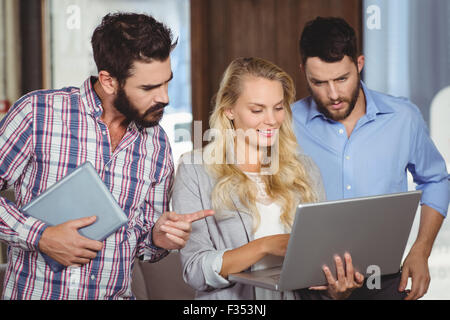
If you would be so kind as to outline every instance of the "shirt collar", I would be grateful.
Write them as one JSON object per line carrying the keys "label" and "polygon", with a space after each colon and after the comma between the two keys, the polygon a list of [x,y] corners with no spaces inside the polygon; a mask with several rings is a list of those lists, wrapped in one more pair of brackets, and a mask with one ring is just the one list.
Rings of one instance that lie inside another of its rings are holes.
{"label": "shirt collar", "polygon": [[362,80],[361,82],[361,86],[363,90],[365,96],[366,102],[366,115],[368,119],[375,119],[378,114],[393,113],[394,111],[390,106],[384,103],[377,103],[373,95],[371,89],[370,91]]}
{"label": "shirt collar", "polygon": [[325,120],[333,121],[324,116],[322,113],[318,111],[317,105],[314,99],[311,96],[307,98],[309,101],[310,108],[309,109],[308,116],[307,120],[308,122],[317,117],[321,117]]}
{"label": "shirt collar", "polygon": [[[382,103],[376,103],[373,97],[371,90],[370,91],[362,80],[361,82],[361,86],[363,90],[365,96],[366,102],[366,115],[368,119],[373,119],[379,114],[389,113],[393,113],[395,111],[386,104]],[[308,99],[310,99],[310,106],[308,116],[308,122],[312,120],[313,118],[320,117],[328,121],[333,122],[335,121],[328,118],[317,110],[317,105],[311,95]]]}
{"label": "shirt collar", "polygon": [[92,76],[85,80],[83,84],[80,89],[81,97],[83,103],[87,110],[87,112],[94,116],[95,118],[99,118],[103,113],[103,109],[101,100],[96,93],[94,89],[94,84],[97,80],[97,77]]}

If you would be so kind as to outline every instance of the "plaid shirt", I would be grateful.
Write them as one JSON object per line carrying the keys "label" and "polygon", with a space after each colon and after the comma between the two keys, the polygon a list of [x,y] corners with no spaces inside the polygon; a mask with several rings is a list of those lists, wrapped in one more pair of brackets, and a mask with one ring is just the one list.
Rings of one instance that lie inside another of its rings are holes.
{"label": "plaid shirt", "polygon": [[[100,100],[93,89],[93,78],[86,80],[81,88],[70,87],[59,90],[35,91],[23,97],[14,105],[0,124],[0,190],[14,185],[16,197],[16,205],[0,197],[0,239],[8,243],[8,264],[4,285],[3,299],[134,299],[131,289],[131,275],[135,257],[155,262],[164,257],[168,251],[151,246],[151,230],[158,217],[169,208],[169,192],[173,178],[173,163],[168,138],[161,127],[140,128],[131,122],[122,140],[115,150],[111,150],[108,128],[100,119],[103,111]],[[104,247],[90,263],[78,268],[65,268],[60,272],[53,272],[47,264],[38,249],[38,243],[46,225],[22,212],[20,208],[85,161],[91,162],[102,179],[128,217],[128,224],[118,230],[103,242]]]}

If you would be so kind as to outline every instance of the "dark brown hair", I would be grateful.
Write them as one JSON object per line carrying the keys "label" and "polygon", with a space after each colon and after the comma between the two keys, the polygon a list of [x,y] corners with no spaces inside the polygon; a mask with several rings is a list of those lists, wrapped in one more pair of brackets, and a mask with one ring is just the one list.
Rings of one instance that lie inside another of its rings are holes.
{"label": "dark brown hair", "polygon": [[299,42],[299,47],[303,65],[305,65],[307,58],[312,57],[317,57],[326,62],[336,62],[342,60],[344,56],[348,56],[357,64],[358,51],[356,37],[354,29],[342,18],[334,17],[322,18],[324,17],[317,17],[317,18],[306,23]]}
{"label": "dark brown hair", "polygon": [[132,73],[133,62],[137,61],[150,62],[154,60],[160,61],[164,61],[169,57],[170,53],[175,47],[177,43],[172,43],[172,35],[171,30],[162,23],[157,21],[149,15],[132,13],[117,13],[105,15],[102,20],[101,24],[95,29],[91,40],[94,58],[98,71],[103,70],[109,72],[111,76],[116,78],[122,86],[125,81]]}

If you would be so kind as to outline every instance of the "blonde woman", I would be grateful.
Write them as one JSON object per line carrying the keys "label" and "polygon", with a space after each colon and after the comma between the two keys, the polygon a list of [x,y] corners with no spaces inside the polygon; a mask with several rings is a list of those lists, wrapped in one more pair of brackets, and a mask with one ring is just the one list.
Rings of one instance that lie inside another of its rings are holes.
{"label": "blonde woman", "polygon": [[277,292],[241,284],[232,283],[227,280],[229,274],[250,269],[254,270],[280,265],[285,254],[296,207],[301,202],[312,202],[324,200],[325,196],[319,171],[309,157],[297,153],[298,148],[291,124],[292,116],[290,106],[296,96],[292,79],[278,67],[268,61],[257,58],[240,58],[233,61],[225,72],[216,96],[215,107],[210,119],[211,136],[212,140],[202,151],[195,151],[185,155],[181,158],[174,184],[172,199],[174,210],[178,212],[193,212],[205,209],[214,209],[215,215],[192,224],[192,233],[186,245],[180,252],[184,280],[196,290],[196,299],[273,299],[320,298],[324,296],[321,292],[305,290],[294,292]]}

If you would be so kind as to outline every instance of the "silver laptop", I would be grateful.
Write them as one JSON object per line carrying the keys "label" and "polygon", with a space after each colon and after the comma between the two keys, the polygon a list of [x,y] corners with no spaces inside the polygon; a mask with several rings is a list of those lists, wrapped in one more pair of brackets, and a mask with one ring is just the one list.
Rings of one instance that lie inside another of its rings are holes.
{"label": "silver laptop", "polygon": [[97,219],[94,223],[86,227],[79,229],[79,233],[83,236],[91,239],[101,241],[122,226],[127,223],[127,217],[99,176],[93,166],[88,162],[86,162],[64,177],[46,190],[21,209],[28,214],[40,220],[51,226],[56,225],[72,220],[96,215]]}
{"label": "silver laptop", "polygon": [[337,280],[334,258],[334,254],[339,254],[343,259],[344,252],[350,252],[355,270],[365,275],[372,274],[368,266],[378,266],[382,276],[399,272],[403,255],[418,206],[421,195],[421,190],[402,193],[349,199],[309,204],[302,204],[298,206],[284,261],[281,266],[269,269],[254,271],[248,271],[229,275],[229,281],[242,283],[279,291],[300,289],[328,284],[322,269],[324,263],[328,266]]}

